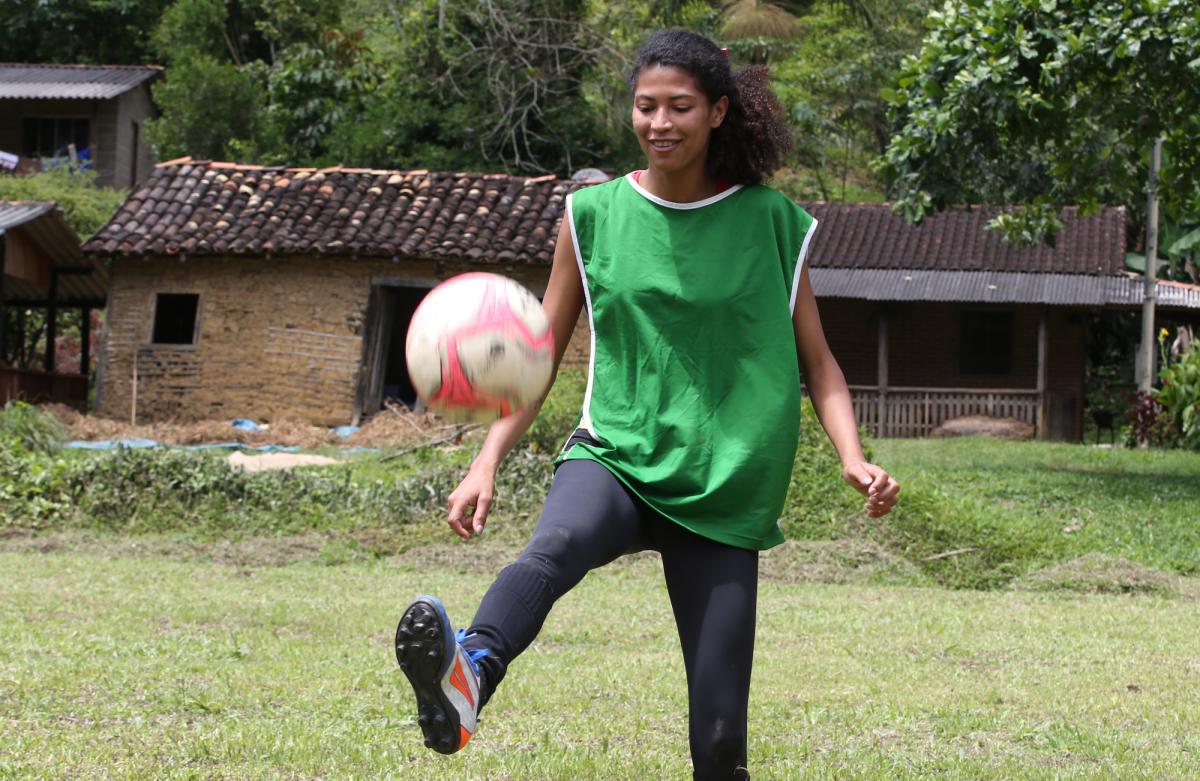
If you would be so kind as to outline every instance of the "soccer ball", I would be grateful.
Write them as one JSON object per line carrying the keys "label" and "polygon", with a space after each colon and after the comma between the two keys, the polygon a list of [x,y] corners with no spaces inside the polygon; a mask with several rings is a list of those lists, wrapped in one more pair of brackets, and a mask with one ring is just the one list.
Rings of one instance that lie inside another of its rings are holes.
{"label": "soccer ball", "polygon": [[547,318],[536,296],[517,282],[496,274],[477,272],[458,275],[438,285],[423,299],[412,317],[406,340],[406,364],[416,392],[429,408],[450,419],[488,422],[536,404],[549,383],[554,361],[554,342]]}

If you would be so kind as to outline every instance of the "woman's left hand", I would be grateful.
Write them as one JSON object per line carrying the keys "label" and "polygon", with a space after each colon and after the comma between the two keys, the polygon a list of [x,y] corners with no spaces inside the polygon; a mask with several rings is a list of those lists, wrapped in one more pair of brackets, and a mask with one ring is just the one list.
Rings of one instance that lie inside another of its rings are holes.
{"label": "woman's left hand", "polygon": [[860,493],[867,497],[866,510],[869,517],[876,518],[886,515],[897,504],[900,487],[896,480],[880,467],[864,461],[846,466],[843,471],[843,478]]}

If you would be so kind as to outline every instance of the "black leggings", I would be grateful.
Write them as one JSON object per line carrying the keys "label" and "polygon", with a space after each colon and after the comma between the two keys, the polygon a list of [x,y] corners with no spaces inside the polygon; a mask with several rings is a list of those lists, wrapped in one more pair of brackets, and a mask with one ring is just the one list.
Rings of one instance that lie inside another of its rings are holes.
{"label": "black leggings", "polygon": [[646,549],[659,551],[684,657],[689,697],[689,738],[695,781],[746,779],[747,712],[755,627],[758,553],[702,538],[652,511],[601,465],[590,460],[570,460],[560,465],[531,540],[516,562],[503,569],[483,599],[464,646],[489,649],[482,661],[485,703],[506,672],[507,666],[534,640],[554,602],[592,570],[624,554]]}

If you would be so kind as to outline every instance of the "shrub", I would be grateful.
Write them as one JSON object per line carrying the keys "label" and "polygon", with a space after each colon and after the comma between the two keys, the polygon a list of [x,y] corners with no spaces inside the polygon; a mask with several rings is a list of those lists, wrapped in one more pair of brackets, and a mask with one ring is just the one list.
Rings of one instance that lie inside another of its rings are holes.
{"label": "shrub", "polygon": [[0,447],[18,447],[26,451],[48,454],[59,448],[63,438],[63,430],[57,419],[33,406],[20,401],[9,400],[0,411]]}
{"label": "shrub", "polygon": [[63,210],[66,220],[75,232],[85,239],[101,227],[117,210],[126,197],[123,191],[97,186],[95,173],[90,171],[77,171],[64,167],[26,176],[0,176],[0,200],[20,200],[53,201]]}
{"label": "shrub", "polygon": [[1193,344],[1178,360],[1163,367],[1160,373],[1161,386],[1153,391],[1154,400],[1160,406],[1168,424],[1167,444],[1182,446],[1194,450],[1200,450],[1200,348]]}
{"label": "shrub", "polygon": [[574,367],[564,367],[559,370],[555,383],[543,404],[539,414],[524,437],[523,441],[534,453],[556,454],[566,441],[579,421],[586,384],[586,370]]}

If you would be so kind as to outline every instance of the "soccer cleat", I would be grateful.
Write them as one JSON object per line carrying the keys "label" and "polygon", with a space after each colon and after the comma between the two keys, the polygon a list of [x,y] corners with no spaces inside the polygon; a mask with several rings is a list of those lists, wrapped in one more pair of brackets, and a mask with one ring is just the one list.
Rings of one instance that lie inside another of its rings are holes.
{"label": "soccer cleat", "polygon": [[418,723],[423,732],[426,746],[444,754],[451,754],[463,748],[475,732],[479,707],[479,674],[476,661],[486,654],[486,650],[467,651],[460,643],[466,636],[462,630],[455,636],[443,605],[436,597],[422,595],[416,598],[405,611],[398,625],[395,642],[397,659],[415,692],[418,709]]}

